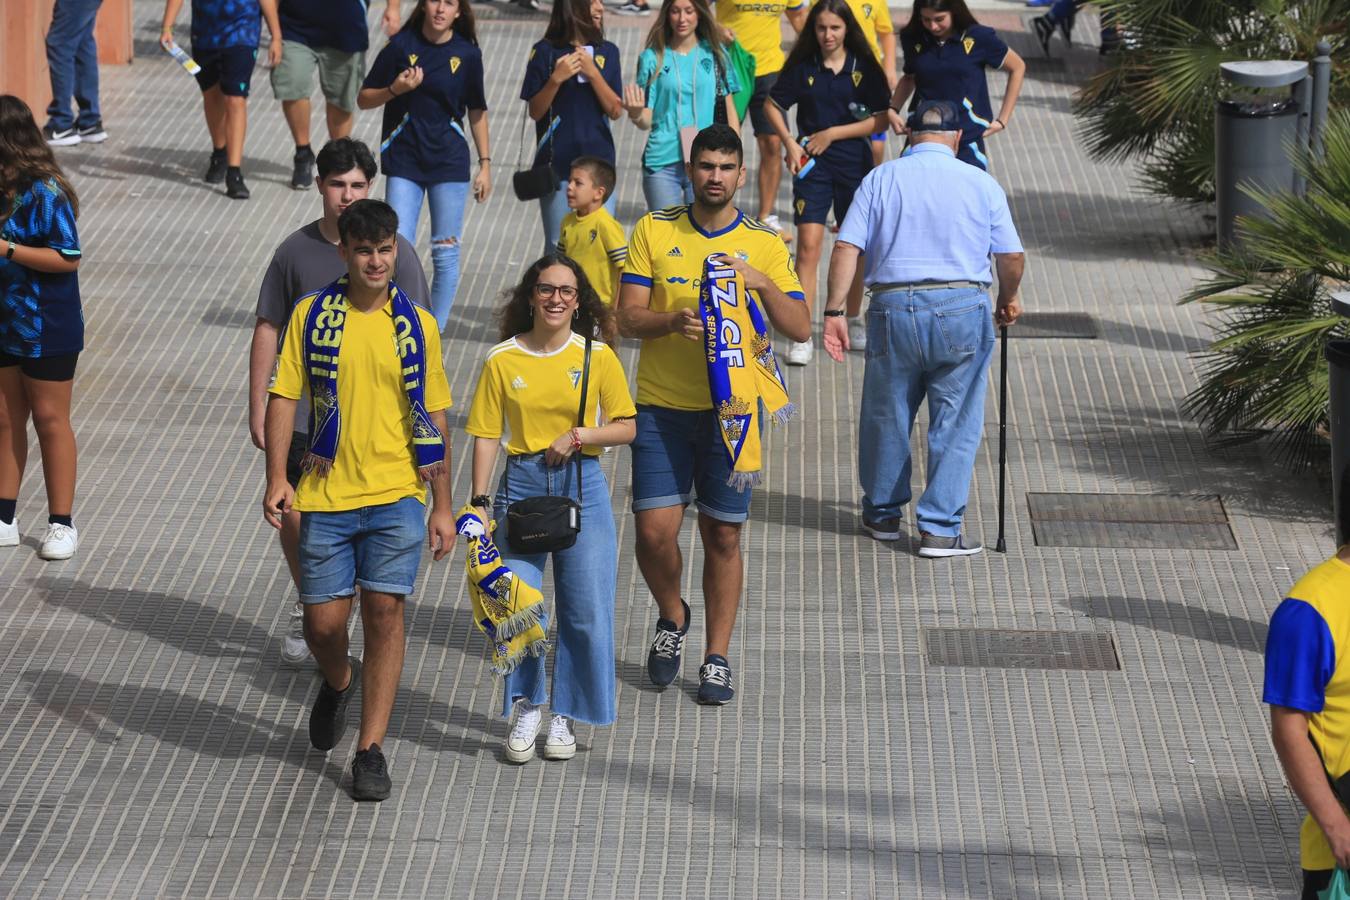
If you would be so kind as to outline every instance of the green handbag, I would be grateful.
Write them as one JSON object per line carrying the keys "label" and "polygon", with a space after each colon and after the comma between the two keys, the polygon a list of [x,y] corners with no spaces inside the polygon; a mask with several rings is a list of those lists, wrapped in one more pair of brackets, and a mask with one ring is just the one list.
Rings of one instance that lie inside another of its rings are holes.
{"label": "green handbag", "polygon": [[724,48],[730,69],[735,72],[741,89],[733,96],[738,118],[743,124],[755,85],[756,62],[754,56],[745,49],[738,40],[734,40]]}

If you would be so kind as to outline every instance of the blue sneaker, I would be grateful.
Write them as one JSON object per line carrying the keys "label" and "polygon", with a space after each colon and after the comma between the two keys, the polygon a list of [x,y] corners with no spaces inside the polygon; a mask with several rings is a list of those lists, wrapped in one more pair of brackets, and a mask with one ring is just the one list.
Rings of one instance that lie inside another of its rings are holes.
{"label": "blue sneaker", "polygon": [[690,625],[691,613],[689,606],[682,600],[685,621],[681,629],[673,621],[658,617],[655,635],[649,650],[647,661],[647,670],[650,681],[655,685],[663,687],[673,682],[679,671],[683,644]]}
{"label": "blue sneaker", "polygon": [[698,693],[698,703],[712,705],[722,705],[730,701],[734,696],[732,685],[732,675],[729,663],[725,657],[710,653],[699,670],[700,685]]}

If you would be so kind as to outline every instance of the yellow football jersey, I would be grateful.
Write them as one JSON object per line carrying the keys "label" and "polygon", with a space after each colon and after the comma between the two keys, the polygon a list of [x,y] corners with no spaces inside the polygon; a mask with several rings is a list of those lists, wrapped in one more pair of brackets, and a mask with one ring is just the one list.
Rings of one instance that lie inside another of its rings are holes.
{"label": "yellow football jersey", "polygon": [[628,248],[622,225],[602,206],[586,216],[579,216],[576,211],[569,212],[562,222],[558,250],[578,263],[602,301],[611,307],[616,302],[619,276],[627,257]]}
{"label": "yellow football jersey", "polygon": [[[739,211],[733,224],[717,232],[706,232],[692,220],[689,205],[653,211],[639,219],[630,239],[628,262],[620,281],[650,287],[649,309],[664,313],[697,306],[706,257],[716,252],[740,258],[769,277],[787,295],[804,302],[804,295],[789,254],[778,232]],[[712,409],[703,345],[676,333],[642,341],[637,378],[637,403],[682,410]]]}
{"label": "yellow football jersey", "polygon": [[716,15],[719,23],[733,31],[737,40],[756,60],[755,76],[759,77],[780,71],[786,59],[782,47],[781,21],[786,10],[797,10],[805,5],[806,0],[716,0]]}

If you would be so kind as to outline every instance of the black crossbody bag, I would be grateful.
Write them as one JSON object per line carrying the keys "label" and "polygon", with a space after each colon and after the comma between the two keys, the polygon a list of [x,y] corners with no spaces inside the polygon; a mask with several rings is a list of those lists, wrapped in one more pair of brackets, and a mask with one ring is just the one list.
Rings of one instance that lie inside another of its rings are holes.
{"label": "black crossbody bag", "polygon": [[[574,546],[581,528],[581,501],[583,497],[582,462],[583,451],[579,447],[573,455],[576,468],[578,500],[564,496],[546,495],[530,497],[510,503],[507,508],[507,537],[512,550],[522,554],[537,554],[558,551]],[[585,340],[585,354],[581,379],[577,427],[584,427],[592,338],[588,335]],[[509,497],[509,465],[508,461],[506,493]]]}

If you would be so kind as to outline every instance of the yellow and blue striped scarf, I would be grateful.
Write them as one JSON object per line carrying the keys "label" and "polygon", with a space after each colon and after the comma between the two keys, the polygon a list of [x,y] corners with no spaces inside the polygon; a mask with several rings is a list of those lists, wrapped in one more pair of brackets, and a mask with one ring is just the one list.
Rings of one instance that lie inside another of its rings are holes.
{"label": "yellow and blue striped scarf", "polygon": [[471,595],[474,621],[491,643],[491,669],[500,676],[513,672],[526,655],[543,656],[550,647],[541,621],[544,608],[542,593],[525,582],[501,561],[501,556],[491,537],[491,525],[484,523],[475,507],[466,506],[458,514],[456,524],[458,533],[465,536],[467,544],[466,573]]}

